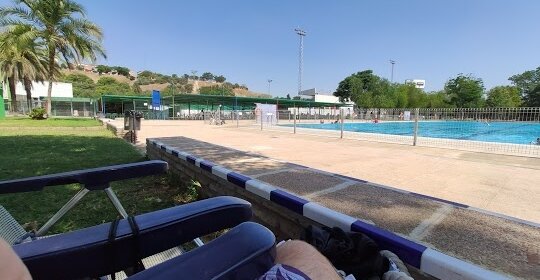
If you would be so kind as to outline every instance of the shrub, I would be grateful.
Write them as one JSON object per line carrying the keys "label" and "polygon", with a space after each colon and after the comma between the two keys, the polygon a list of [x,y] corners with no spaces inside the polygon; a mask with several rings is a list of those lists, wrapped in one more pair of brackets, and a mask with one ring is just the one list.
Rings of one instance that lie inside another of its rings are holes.
{"label": "shrub", "polygon": [[29,117],[32,119],[37,120],[41,120],[46,119],[46,112],[45,108],[35,108],[30,112]]}

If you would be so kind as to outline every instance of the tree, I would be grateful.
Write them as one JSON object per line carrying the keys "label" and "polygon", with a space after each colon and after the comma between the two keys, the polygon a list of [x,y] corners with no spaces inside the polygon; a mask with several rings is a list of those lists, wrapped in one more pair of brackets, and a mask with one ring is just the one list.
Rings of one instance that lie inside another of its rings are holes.
{"label": "tree", "polygon": [[[422,108],[427,106],[428,97],[421,89],[417,88],[414,84],[408,83],[402,84],[394,84],[395,89],[396,101],[396,107],[401,108]],[[400,107],[404,105],[405,102],[405,107]]]}
{"label": "tree", "polygon": [[59,70],[59,65],[55,62],[60,54],[67,64],[72,60],[79,61],[84,59],[88,59],[92,61],[96,61],[96,55],[106,57],[105,52],[101,44],[102,38],[102,29],[87,19],[85,9],[79,4],[71,0],[16,0],[17,6],[0,8],[0,26],[9,30],[18,26],[27,26],[28,32],[24,35],[43,42],[47,53],[47,80],[49,81],[46,108],[47,106],[47,114],[50,115],[51,109],[51,104],[52,82],[56,80],[55,73]]}
{"label": "tree", "polygon": [[488,93],[486,103],[487,107],[519,107],[522,103],[520,91],[519,87],[511,86],[498,86],[491,89]]}
{"label": "tree", "polygon": [[199,88],[199,92],[200,94],[209,95],[215,95],[230,96],[234,96],[234,93],[232,89],[227,87],[219,86],[207,86]]}
{"label": "tree", "polygon": [[286,97],[286,99],[290,100],[291,99],[290,94],[287,94]]}
{"label": "tree", "polygon": [[205,81],[213,80],[214,79],[214,75],[213,74],[209,72],[207,72],[203,73],[200,77],[200,80]]}
{"label": "tree", "polygon": [[381,108],[388,108],[396,106],[396,99],[394,95],[394,91],[390,82],[375,75],[374,75],[372,70],[366,70],[364,71],[358,72],[347,77],[339,83],[338,87],[333,94],[338,97],[341,102],[354,101],[359,107],[368,108],[372,108],[376,107]]}
{"label": "tree", "polygon": [[104,73],[108,73],[112,71],[112,68],[108,66],[104,65],[97,65],[96,68],[96,70],[100,75]]}
{"label": "tree", "polygon": [[118,74],[129,78],[129,69],[125,67],[118,66],[114,66],[114,67],[111,68],[115,70],[116,70]]}
{"label": "tree", "polygon": [[[7,32],[0,34],[0,72],[4,73],[3,80],[8,82],[12,103],[12,110],[17,111],[16,82],[22,82],[27,96],[27,100],[31,106],[31,98],[32,80],[38,81],[42,81],[46,71],[46,57],[43,46],[30,38],[24,36],[28,31],[28,27],[24,26],[15,26]],[[59,73],[55,72],[55,76]]]}
{"label": "tree", "polygon": [[540,66],[534,70],[530,70],[523,73],[511,76],[509,79],[513,84],[519,88],[523,97],[524,104],[525,106],[536,107],[540,106]]}
{"label": "tree", "polygon": [[477,107],[481,106],[482,102],[482,95],[484,91],[484,87],[482,79],[474,77],[471,74],[467,75],[460,73],[458,76],[447,81],[444,89],[446,93],[450,98],[450,102],[460,108],[466,108]]}
{"label": "tree", "polygon": [[450,103],[448,102],[447,101],[447,96],[445,92],[443,91],[438,91],[436,92],[432,92],[427,94],[426,97],[427,97],[426,106],[428,108],[447,108],[451,107]]}
{"label": "tree", "polygon": [[214,76],[214,80],[219,83],[222,83],[226,81],[226,78],[222,75],[218,76]]}
{"label": "tree", "polygon": [[72,83],[74,97],[78,97],[95,98],[99,97],[99,95],[96,91],[96,85],[92,79],[87,76],[83,74],[70,74],[60,79],[64,82]]}
{"label": "tree", "polygon": [[130,85],[127,83],[120,82],[115,79],[116,78],[110,77],[102,77],[97,81],[96,86],[96,92],[98,95],[107,94],[118,94],[122,95],[130,93],[132,91]]}

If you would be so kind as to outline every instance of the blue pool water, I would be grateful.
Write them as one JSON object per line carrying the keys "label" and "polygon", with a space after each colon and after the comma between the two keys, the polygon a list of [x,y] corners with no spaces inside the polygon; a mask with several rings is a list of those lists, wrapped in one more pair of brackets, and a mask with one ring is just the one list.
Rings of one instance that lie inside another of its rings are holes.
{"label": "blue pool water", "polygon": [[[540,123],[510,122],[493,122],[488,124],[483,122],[469,121],[429,121],[427,122],[419,122],[418,135],[422,137],[445,138],[449,139],[470,140],[490,142],[496,142],[522,144],[528,144],[540,137]],[[414,122],[383,122],[381,123],[344,123],[344,130],[356,132],[386,134],[409,136],[413,136]],[[332,130],[340,130],[340,124],[329,124],[297,124],[297,127]]]}

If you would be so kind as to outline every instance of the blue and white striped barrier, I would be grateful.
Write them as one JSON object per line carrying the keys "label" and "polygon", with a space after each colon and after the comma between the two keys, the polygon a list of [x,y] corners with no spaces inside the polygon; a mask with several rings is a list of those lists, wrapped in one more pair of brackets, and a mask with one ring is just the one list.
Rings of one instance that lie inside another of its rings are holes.
{"label": "blue and white striped barrier", "polygon": [[[147,139],[149,144],[198,167],[208,172],[250,192],[258,196],[271,201],[314,221],[329,227],[337,226],[347,231],[362,232],[374,240],[382,249],[392,251],[404,262],[428,274],[441,279],[484,279],[488,280],[508,279],[508,277],[462,260],[452,257],[386,230],[377,227],[373,225],[315,203],[285,191],[275,186],[236,172],[227,169],[212,162],[194,156],[188,153],[177,150],[153,139]],[[462,205],[455,205],[462,208]],[[443,201],[449,203],[453,202]]]}

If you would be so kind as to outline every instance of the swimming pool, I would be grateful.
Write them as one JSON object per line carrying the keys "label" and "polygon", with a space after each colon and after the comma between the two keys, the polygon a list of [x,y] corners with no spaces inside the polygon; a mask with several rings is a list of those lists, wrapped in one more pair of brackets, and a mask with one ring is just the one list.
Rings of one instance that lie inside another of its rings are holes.
{"label": "swimming pool", "polygon": [[[540,137],[540,123],[512,122],[495,122],[489,123],[473,121],[425,121],[418,124],[418,136],[425,137],[480,141],[489,142],[495,142],[521,144],[528,144]],[[413,136],[414,126],[414,122],[383,122],[381,123],[344,123],[344,131],[397,135],[404,136]],[[332,130],[340,130],[340,124],[297,124],[297,127],[306,128]]]}

